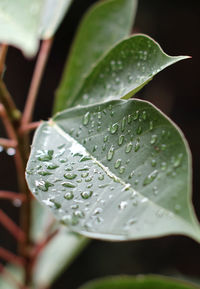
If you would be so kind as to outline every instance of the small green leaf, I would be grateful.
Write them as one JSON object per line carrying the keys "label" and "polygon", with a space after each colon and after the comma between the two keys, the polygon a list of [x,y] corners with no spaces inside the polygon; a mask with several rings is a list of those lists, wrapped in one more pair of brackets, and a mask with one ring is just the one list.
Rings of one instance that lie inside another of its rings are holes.
{"label": "small green leaf", "polygon": [[44,38],[48,38],[52,37],[55,32],[71,2],[71,0],[58,0],[54,1],[50,0],[36,0],[32,1],[26,0],[13,1],[7,0],[0,0],[0,42],[5,43],[16,46],[22,50],[27,56],[33,56],[36,54],[39,44],[39,40]]}
{"label": "small green leaf", "polygon": [[[161,236],[169,234],[185,234],[199,241],[200,237],[199,229],[191,203],[191,162],[189,148],[182,134],[171,121],[152,105],[146,102],[137,100],[119,100],[91,106],[67,110],[41,125],[34,138],[31,155],[27,167],[27,180],[30,188],[38,200],[50,208],[57,218],[68,225],[72,231],[94,238],[116,240],[125,240]],[[39,174],[40,169],[53,174],[44,176]],[[47,159],[47,155],[52,157]]]}
{"label": "small green leaf", "polygon": [[130,34],[137,7],[137,0],[110,0],[106,1],[101,1],[90,9],[82,20],[69,57],[60,86],[57,93],[54,111],[56,112],[64,109],[68,107],[81,87],[86,76],[95,64],[102,56],[109,49],[118,41]]}
{"label": "small green leaf", "polygon": [[141,275],[134,277],[129,276],[109,277],[89,282],[85,285],[80,288],[81,289],[162,289],[199,289],[200,287],[197,286],[191,283],[185,282],[171,278],[162,276],[150,275],[145,276]]}
{"label": "small green leaf", "polygon": [[145,85],[160,71],[178,61],[188,58],[187,56],[179,56],[175,57],[168,56],[154,40],[147,36],[143,35],[135,35],[121,42],[111,49],[104,58],[100,60],[86,79],[84,83],[77,95],[70,99],[68,105],[72,106],[80,104],[91,104],[107,100],[125,98],[123,99],[128,99],[141,89]]}

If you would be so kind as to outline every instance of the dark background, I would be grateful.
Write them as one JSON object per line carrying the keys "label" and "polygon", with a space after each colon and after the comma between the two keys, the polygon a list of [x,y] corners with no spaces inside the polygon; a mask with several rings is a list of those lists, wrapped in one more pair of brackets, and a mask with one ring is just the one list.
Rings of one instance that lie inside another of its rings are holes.
{"label": "dark background", "polygon": [[[169,1],[140,0],[134,28],[134,32],[141,32],[149,35],[159,42],[164,51],[171,55],[191,55],[192,59],[183,61],[167,69],[154,78],[141,92],[139,96],[152,102],[173,119],[183,131],[189,143],[193,157],[194,176],[193,181],[193,199],[196,212],[200,218],[200,198],[199,194],[200,182],[200,135],[199,131],[200,121],[199,88],[200,90],[199,70],[200,58],[199,54],[200,48],[199,36],[200,20],[200,1],[167,0]],[[74,289],[88,280],[102,276],[118,274],[131,274],[152,273],[182,275],[200,278],[200,245],[186,237],[180,236],[173,236],[157,239],[120,243],[113,243],[98,241],[93,241],[54,285],[53,289]],[[54,93],[58,85],[65,62],[68,51],[80,18],[89,6],[96,1],[88,0],[74,0],[74,1],[56,36],[39,94],[34,117],[35,120],[46,119],[51,116]],[[6,83],[19,108],[23,109],[24,104],[34,66],[35,61],[25,59],[21,52],[10,47],[7,60],[7,70],[5,76]],[[1,165],[0,170],[0,188],[10,190],[16,190],[16,184],[14,167],[12,158],[4,152],[0,152]],[[2,227],[0,231],[1,241],[6,248],[13,249],[15,245],[12,238]],[[3,206],[8,214],[17,218],[17,208],[2,201]],[[5,135],[2,126],[0,135]]]}

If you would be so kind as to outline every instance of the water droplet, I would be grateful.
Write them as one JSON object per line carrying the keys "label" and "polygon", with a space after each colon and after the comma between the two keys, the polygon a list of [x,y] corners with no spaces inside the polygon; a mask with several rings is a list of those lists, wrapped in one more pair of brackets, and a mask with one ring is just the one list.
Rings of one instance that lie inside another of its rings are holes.
{"label": "water droplet", "polygon": [[82,156],[84,157],[80,157],[82,158],[78,161],[82,162],[86,161],[91,160],[91,157],[89,156]]}
{"label": "water droplet", "polygon": [[155,159],[152,159],[151,163],[152,167],[155,167],[157,163]]}
{"label": "water droplet", "polygon": [[114,150],[115,152],[114,146],[112,145],[109,150],[107,154],[107,160],[110,161],[111,161],[114,155]]}
{"label": "water droplet", "polygon": [[139,111],[137,109],[137,111],[133,113],[133,120],[137,120],[139,115]]}
{"label": "water droplet", "polygon": [[76,186],[76,185],[70,182],[65,182],[61,183],[62,185],[62,186],[70,188],[75,188]]}
{"label": "water droplet", "polygon": [[12,201],[14,202],[12,202],[15,207],[21,207],[22,203],[23,202],[19,199],[17,198]]}
{"label": "water droplet", "polygon": [[127,144],[125,151],[127,153],[131,152],[133,145],[131,142]]}
{"label": "water droplet", "polygon": [[53,155],[54,151],[52,150],[39,150],[38,149],[37,154],[36,156],[39,161],[48,161],[52,160]]}
{"label": "water droplet", "polygon": [[115,163],[115,167],[116,169],[120,167],[121,163],[121,159],[117,159],[117,161]]}
{"label": "water droplet", "polygon": [[141,134],[142,132],[142,127],[140,125],[137,129],[137,134]]}
{"label": "water droplet", "polygon": [[128,124],[130,124],[132,120],[132,116],[130,115],[128,115],[127,120]]}
{"label": "water droplet", "polygon": [[81,177],[86,178],[89,174],[89,172],[85,172],[81,174]]}
{"label": "water droplet", "polygon": [[91,176],[87,178],[86,177],[85,182],[89,182],[92,181],[93,177],[94,176]]}
{"label": "water droplet", "polygon": [[153,121],[150,121],[149,124],[149,130],[151,131],[153,128]]}
{"label": "water droplet", "polygon": [[84,199],[87,199],[91,197],[93,193],[93,191],[85,191],[81,193],[81,197]]}
{"label": "water droplet", "polygon": [[96,144],[93,148],[92,152],[95,152],[98,148],[98,146]]}
{"label": "water droplet", "polygon": [[66,179],[70,179],[71,180],[76,178],[77,176],[77,174],[71,173],[66,173],[68,174],[64,174],[64,176]]}
{"label": "water droplet", "polygon": [[59,167],[58,166],[58,165],[51,163],[49,163],[47,167],[47,169],[53,170]]}
{"label": "water droplet", "polygon": [[74,212],[73,215],[78,218],[84,218],[85,215],[84,212],[83,212],[79,210],[78,210]]}
{"label": "water droplet", "polygon": [[90,118],[90,112],[88,112],[84,115],[83,120],[83,125],[86,125],[84,126],[88,125]]}
{"label": "water droplet", "polygon": [[151,183],[155,180],[158,175],[158,170],[155,170],[149,174],[145,179],[143,183],[143,185],[147,185]]}
{"label": "water droplet", "polygon": [[150,144],[155,144],[157,140],[157,134],[156,136],[155,134],[151,136],[151,139]]}
{"label": "water droplet", "polygon": [[167,168],[167,163],[166,162],[162,162],[161,165],[161,169],[164,170]]}
{"label": "water droplet", "polygon": [[120,135],[119,137],[118,144],[121,145],[123,144],[124,139],[124,135]]}
{"label": "water droplet", "polygon": [[100,113],[99,111],[97,115],[98,119],[101,119],[102,117],[101,111]]}
{"label": "water droplet", "polygon": [[47,171],[41,170],[40,171],[39,169],[38,174],[42,176],[52,175],[53,174]]}
{"label": "water droplet", "polygon": [[126,123],[126,117],[123,117],[121,125],[121,127],[122,133],[125,129]]}
{"label": "water droplet", "polygon": [[183,158],[183,154],[182,153],[178,155],[174,161],[173,166],[175,168],[179,167],[181,164]]}
{"label": "water droplet", "polygon": [[74,195],[72,191],[68,192],[64,195],[65,200],[66,199],[69,200],[73,199]]}
{"label": "water droplet", "polygon": [[37,181],[36,179],[35,183],[36,187],[41,190],[45,192],[47,192],[49,188],[50,187],[55,186],[53,184],[47,181],[42,181],[44,180]]}
{"label": "water droplet", "polygon": [[162,151],[166,150],[167,147],[166,144],[161,144],[161,149]]}
{"label": "water droplet", "polygon": [[127,207],[128,203],[125,201],[121,201],[119,205],[119,209],[122,210],[123,210]]}
{"label": "water droplet", "polygon": [[102,174],[100,174],[98,178],[100,180],[104,180],[104,175]]}
{"label": "water droplet", "polygon": [[115,134],[117,132],[118,128],[118,124],[117,123],[113,124],[110,128],[110,130],[111,134]]}
{"label": "water droplet", "polygon": [[121,166],[119,170],[119,173],[122,174],[125,172],[125,167],[123,166]]}
{"label": "water droplet", "polygon": [[102,213],[103,209],[99,207],[97,207],[94,211],[95,212],[92,214],[97,215],[101,213]]}
{"label": "water droplet", "polygon": [[145,110],[144,112],[143,110],[142,115],[143,120],[146,120],[147,116],[147,114]]}
{"label": "water droplet", "polygon": [[134,149],[136,153],[140,148],[140,142],[137,140],[135,144],[135,148]]}

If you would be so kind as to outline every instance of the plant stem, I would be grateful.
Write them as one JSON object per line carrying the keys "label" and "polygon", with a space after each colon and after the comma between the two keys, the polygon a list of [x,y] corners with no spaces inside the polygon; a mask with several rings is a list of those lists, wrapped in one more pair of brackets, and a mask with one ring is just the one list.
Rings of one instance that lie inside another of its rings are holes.
{"label": "plant stem", "polygon": [[19,193],[17,193],[9,191],[0,191],[0,199],[4,199],[11,200],[13,201],[17,199],[23,202],[24,200],[25,202],[25,196],[23,194]]}
{"label": "plant stem", "polygon": [[40,50],[38,58],[36,64],[33,76],[28,94],[26,103],[22,118],[22,125],[26,125],[27,124],[32,120],[32,116],[35,103],[37,95],[40,85],[43,74],[50,50],[52,45],[53,39],[54,38],[48,38],[50,39],[43,40]]}
{"label": "plant stem", "polygon": [[5,148],[11,148],[9,147],[15,148],[17,145],[16,141],[3,138],[0,138],[0,146],[4,147]]}
{"label": "plant stem", "polygon": [[28,124],[22,125],[21,124],[20,131],[22,134],[28,132],[37,128],[42,122],[43,121],[40,121],[36,122],[32,122]]}
{"label": "plant stem", "polygon": [[2,76],[4,71],[4,65],[7,53],[8,47],[8,45],[4,44],[2,44],[0,48],[0,76]]}
{"label": "plant stem", "polygon": [[25,238],[25,234],[24,233],[21,229],[21,228],[16,225],[1,209],[0,211],[0,222],[14,237],[20,242],[24,242]]}
{"label": "plant stem", "polygon": [[24,262],[23,258],[20,257],[5,249],[1,247],[0,248],[0,258],[1,258],[7,261],[8,262],[9,262],[16,265],[21,266],[25,263]]}

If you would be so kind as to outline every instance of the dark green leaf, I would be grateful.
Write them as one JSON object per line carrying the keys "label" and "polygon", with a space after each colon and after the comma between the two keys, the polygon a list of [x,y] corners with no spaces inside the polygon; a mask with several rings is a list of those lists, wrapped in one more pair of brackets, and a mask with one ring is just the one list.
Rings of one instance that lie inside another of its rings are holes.
{"label": "dark green leaf", "polygon": [[[67,110],[59,114],[48,122],[44,122],[36,132],[27,169],[27,178],[30,188],[38,200],[49,207],[56,216],[70,227],[74,231],[89,237],[116,240],[123,240],[145,238],[179,233],[187,235],[199,241],[199,228],[191,204],[191,164],[190,153],[186,142],[180,131],[171,121],[152,105],[146,102],[137,100],[119,100],[91,106]],[[41,175],[40,170],[51,174]]]}
{"label": "dark green leaf", "polygon": [[80,288],[81,289],[199,289],[200,287],[194,285],[194,284],[181,281],[175,279],[162,276],[154,276],[148,275],[146,276],[140,275],[136,277],[125,276],[119,277],[113,277],[96,280],[88,283]]}
{"label": "dark green leaf", "polygon": [[110,0],[106,1],[102,1],[89,10],[81,23],[70,54],[58,92],[54,112],[64,109],[70,105],[78,91],[81,87],[86,76],[91,70],[91,69],[107,50],[111,48],[115,43],[130,34],[136,10],[137,0]]}
{"label": "dark green leaf", "polygon": [[131,97],[152,79],[160,71],[178,61],[188,58],[187,56],[179,56],[175,57],[168,56],[154,40],[147,36],[143,35],[135,35],[128,39],[124,40],[111,49],[103,59],[94,67],[92,72],[87,77],[80,91],[75,96],[70,98],[68,104],[70,106],[81,104],[91,104],[107,100],[124,98],[127,99]]}

